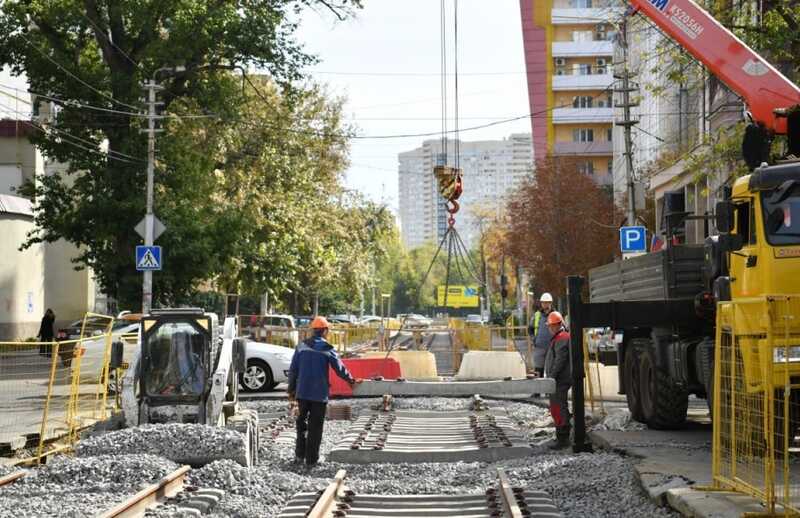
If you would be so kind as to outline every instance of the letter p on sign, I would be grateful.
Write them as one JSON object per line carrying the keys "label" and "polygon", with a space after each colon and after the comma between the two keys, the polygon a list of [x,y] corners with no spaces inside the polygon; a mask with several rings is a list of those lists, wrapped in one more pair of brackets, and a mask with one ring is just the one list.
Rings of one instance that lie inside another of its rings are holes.
{"label": "letter p on sign", "polygon": [[646,252],[646,231],[645,227],[639,226],[634,226],[630,227],[620,227],[620,245],[622,253]]}

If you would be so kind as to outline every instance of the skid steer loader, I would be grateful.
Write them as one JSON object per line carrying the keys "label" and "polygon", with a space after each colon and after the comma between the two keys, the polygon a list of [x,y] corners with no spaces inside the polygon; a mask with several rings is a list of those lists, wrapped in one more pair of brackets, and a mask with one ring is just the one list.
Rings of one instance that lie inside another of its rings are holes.
{"label": "skid steer loader", "polygon": [[130,364],[122,383],[122,406],[126,426],[131,427],[151,423],[193,423],[234,429],[244,436],[247,453],[236,459],[249,467],[257,462],[259,432],[257,412],[239,407],[238,384],[239,374],[246,368],[245,341],[237,338],[236,317],[227,317],[221,328],[217,315],[198,308],[156,309],[142,318],[139,334],[139,350]]}

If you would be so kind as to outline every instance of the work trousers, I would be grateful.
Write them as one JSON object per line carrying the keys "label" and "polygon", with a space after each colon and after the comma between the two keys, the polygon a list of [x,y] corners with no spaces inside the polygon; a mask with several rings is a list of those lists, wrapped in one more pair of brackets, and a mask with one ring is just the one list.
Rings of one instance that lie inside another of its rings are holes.
{"label": "work trousers", "polygon": [[568,405],[568,393],[571,385],[557,385],[556,392],[550,395],[549,403],[549,407],[556,429],[556,438],[560,441],[569,441],[571,426],[571,416]]}
{"label": "work trousers", "polygon": [[297,433],[295,453],[296,458],[305,460],[306,465],[312,465],[318,462],[319,452],[323,431],[327,403],[307,400],[299,399],[298,404],[299,413],[296,420],[296,429]]}

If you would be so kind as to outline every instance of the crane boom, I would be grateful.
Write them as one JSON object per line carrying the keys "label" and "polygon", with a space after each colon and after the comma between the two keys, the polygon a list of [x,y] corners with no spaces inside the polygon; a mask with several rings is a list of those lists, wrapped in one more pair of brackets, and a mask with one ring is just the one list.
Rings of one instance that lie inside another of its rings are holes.
{"label": "crane boom", "polygon": [[787,134],[787,118],[776,115],[775,109],[787,109],[800,104],[800,88],[782,74],[692,0],[629,0],[632,6],[643,13],[704,65],[730,88],[745,99],[754,121],[775,134]]}

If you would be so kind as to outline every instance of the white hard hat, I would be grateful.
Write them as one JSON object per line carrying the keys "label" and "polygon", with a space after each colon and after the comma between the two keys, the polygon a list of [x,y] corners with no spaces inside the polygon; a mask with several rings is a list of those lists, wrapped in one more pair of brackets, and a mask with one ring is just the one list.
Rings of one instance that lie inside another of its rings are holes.
{"label": "white hard hat", "polygon": [[546,292],[542,294],[540,298],[540,302],[553,302],[553,298],[551,294]]}

